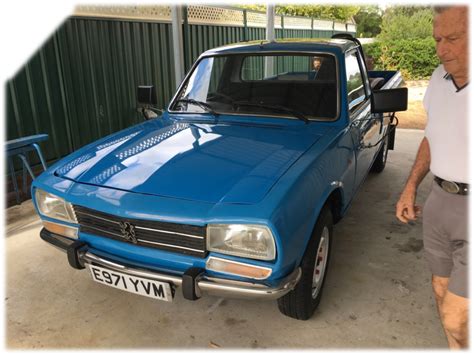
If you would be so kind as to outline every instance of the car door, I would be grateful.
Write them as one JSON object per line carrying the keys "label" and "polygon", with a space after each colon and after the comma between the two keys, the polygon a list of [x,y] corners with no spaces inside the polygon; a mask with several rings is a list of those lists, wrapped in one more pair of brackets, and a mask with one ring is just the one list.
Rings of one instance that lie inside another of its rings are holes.
{"label": "car door", "polygon": [[366,176],[377,152],[378,145],[376,145],[382,134],[382,123],[380,118],[371,113],[370,90],[365,68],[363,61],[358,50],[354,49],[346,53],[345,61],[346,67],[347,100],[351,134],[356,158],[356,169],[355,186],[358,187],[362,182]]}

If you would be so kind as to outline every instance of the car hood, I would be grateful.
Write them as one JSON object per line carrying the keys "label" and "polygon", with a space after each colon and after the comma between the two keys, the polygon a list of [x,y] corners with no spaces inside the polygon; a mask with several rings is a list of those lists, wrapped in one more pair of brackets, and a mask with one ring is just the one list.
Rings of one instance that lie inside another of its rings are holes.
{"label": "car hood", "polygon": [[96,143],[85,147],[77,152],[54,171],[55,175],[81,183],[145,194],[213,203],[227,203],[250,204],[259,202],[288,168],[312,145],[321,137],[323,129],[316,131],[307,129],[307,125],[285,125],[222,123],[217,124],[188,122],[154,120],[108,137]]}

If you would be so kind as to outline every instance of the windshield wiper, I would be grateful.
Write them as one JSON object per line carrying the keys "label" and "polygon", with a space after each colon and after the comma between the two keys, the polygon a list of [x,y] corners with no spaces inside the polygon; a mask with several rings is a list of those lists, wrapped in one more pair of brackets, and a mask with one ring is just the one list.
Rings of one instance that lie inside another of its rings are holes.
{"label": "windshield wiper", "polygon": [[277,110],[277,111],[289,113],[295,117],[305,122],[305,123],[309,123],[309,119],[302,113],[296,110],[288,108],[284,106],[278,105],[270,105],[258,103],[254,103],[245,101],[238,101],[233,103],[233,105],[238,106],[245,106],[258,107],[271,110]]}
{"label": "windshield wiper", "polygon": [[210,113],[215,116],[216,116],[220,115],[215,111],[213,109],[208,103],[192,99],[178,99],[176,102],[176,104],[181,102],[182,103],[187,103],[192,104],[198,106],[207,112]]}

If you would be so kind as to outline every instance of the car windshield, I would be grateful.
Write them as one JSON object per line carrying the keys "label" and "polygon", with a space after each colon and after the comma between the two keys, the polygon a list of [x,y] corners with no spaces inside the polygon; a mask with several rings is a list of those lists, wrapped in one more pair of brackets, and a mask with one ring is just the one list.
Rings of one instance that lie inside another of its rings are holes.
{"label": "car windshield", "polygon": [[337,118],[338,107],[338,92],[335,60],[333,56],[325,54],[289,54],[268,54],[264,55],[246,54],[221,55],[202,58],[184,84],[170,107],[171,112],[189,113],[226,114],[236,114],[266,116],[278,116],[302,119],[332,120]]}

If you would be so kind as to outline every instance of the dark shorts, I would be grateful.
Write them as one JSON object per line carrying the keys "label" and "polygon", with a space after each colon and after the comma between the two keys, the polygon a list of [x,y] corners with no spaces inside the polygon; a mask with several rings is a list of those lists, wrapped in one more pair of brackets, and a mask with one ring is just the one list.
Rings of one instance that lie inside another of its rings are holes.
{"label": "dark shorts", "polygon": [[428,197],[423,210],[423,239],[426,258],[433,275],[450,278],[448,288],[449,291],[461,297],[468,297],[468,251],[469,247],[468,242],[468,197],[449,193],[445,191],[437,184],[433,183],[432,190]]}

